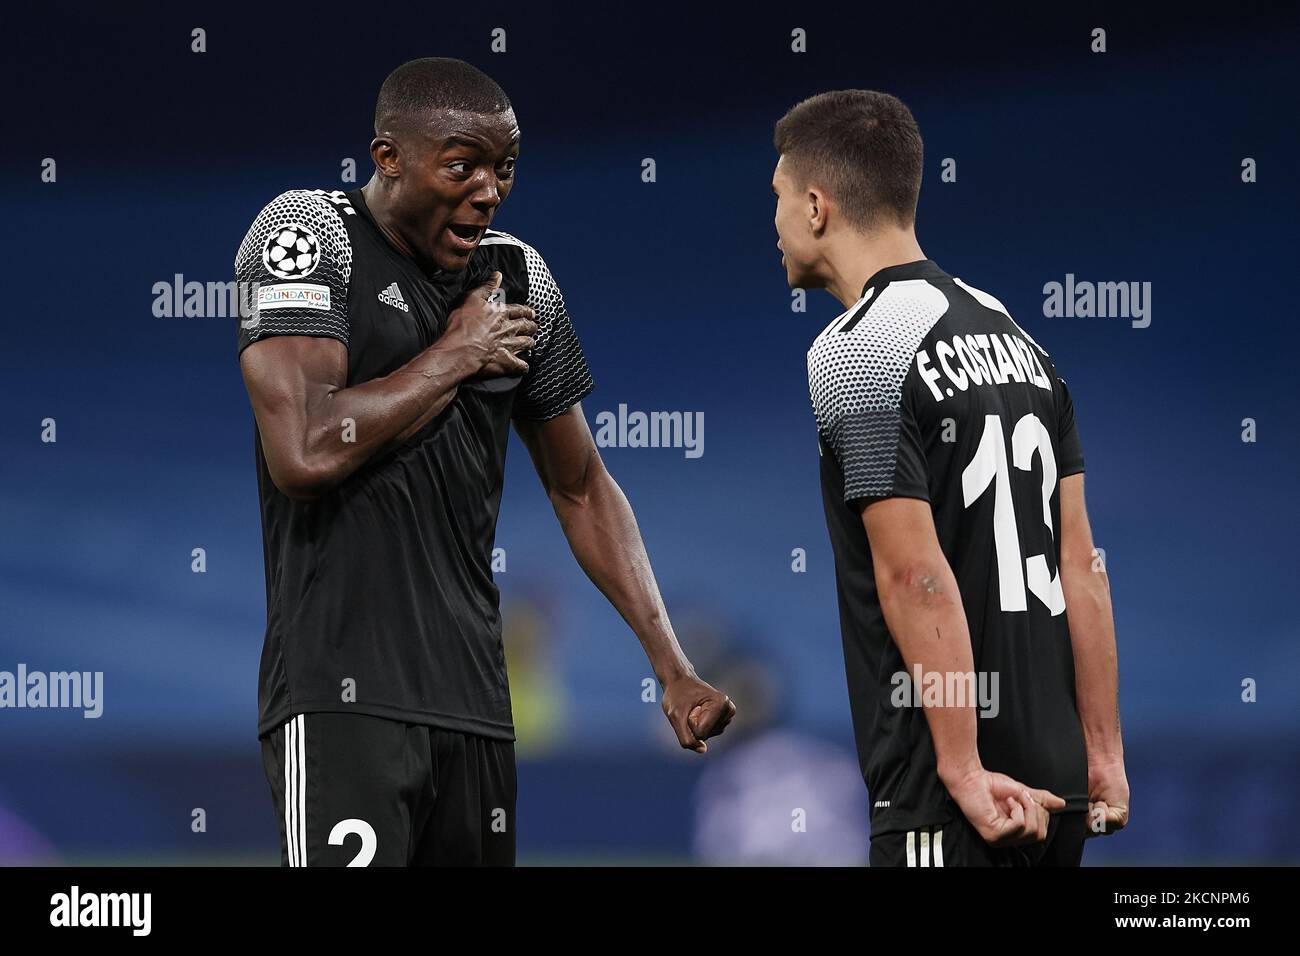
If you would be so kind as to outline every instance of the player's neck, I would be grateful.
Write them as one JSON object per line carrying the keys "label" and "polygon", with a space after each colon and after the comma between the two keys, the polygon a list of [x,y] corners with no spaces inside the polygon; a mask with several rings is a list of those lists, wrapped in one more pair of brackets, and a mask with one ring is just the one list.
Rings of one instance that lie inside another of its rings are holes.
{"label": "player's neck", "polygon": [[387,193],[380,186],[377,177],[373,177],[361,190],[366,207],[375,223],[390,245],[408,257],[416,259],[414,249],[402,236],[395,224],[395,219],[389,206]]}
{"label": "player's neck", "polygon": [[847,309],[860,298],[866,282],[881,269],[925,259],[925,255],[918,243],[913,228],[877,232],[869,235],[853,231],[838,237],[833,247],[827,250],[824,261],[827,272],[826,289]]}

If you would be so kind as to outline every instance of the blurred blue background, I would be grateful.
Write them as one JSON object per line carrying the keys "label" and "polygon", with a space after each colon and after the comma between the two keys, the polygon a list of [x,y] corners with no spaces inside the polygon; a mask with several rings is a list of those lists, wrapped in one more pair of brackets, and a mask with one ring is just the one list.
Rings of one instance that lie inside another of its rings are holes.
{"label": "blurred blue background", "polygon": [[[90,721],[77,711],[0,709],[0,862],[276,862],[276,826],[255,740],[256,676],[265,610],[250,411],[236,365],[234,319],[154,317],[154,282],[230,280],[235,248],[261,205],[285,188],[355,188],[339,176],[347,157],[366,181],[373,96],[389,69],[417,55],[458,55],[489,71],[512,96],[524,135],[517,187],[495,222],[540,249],[560,282],[598,382],[584,409],[704,412],[704,456],[688,460],[680,449],[606,449],[606,461],[633,503],[679,636],[703,675],[736,697],[746,718],[701,759],[677,750],[658,708],[640,694],[649,670],[635,639],[574,564],[522,447],[513,437],[497,544],[520,744],[520,862],[859,862],[865,858],[866,800],[853,755],[830,552],[821,507],[803,353],[840,306],[820,292],[792,313],[771,222],[772,123],[799,98],[836,87],[882,88],[903,97],[918,118],[928,150],[917,232],[928,255],[950,272],[998,296],[1071,382],[1084,443],[1094,532],[1111,574],[1120,641],[1123,715],[1134,810],[1129,832],[1089,846],[1087,863],[1300,862],[1300,749],[1295,554],[1298,470],[1295,303],[1297,18],[1291,5],[1246,5],[1229,17],[1105,7],[1025,13],[806,4],[782,10],[497,5],[277,8],[223,4],[99,10],[57,3],[12,14],[4,86],[10,142],[3,154],[8,312],[0,366],[0,669],[104,671],[105,714]],[[1152,322],[1043,316],[1043,284],[1066,277],[1152,283]],[[808,833],[791,834],[790,807],[808,810]],[[1092,28],[1106,28],[1108,53],[1090,53]],[[808,53],[789,51],[793,28],[808,30]],[[207,53],[190,52],[192,28],[207,30]],[[1258,183],[1241,182],[1242,158],[1257,160]],[[495,27],[506,29],[507,53],[488,50]],[[943,158],[957,160],[957,182],[940,182]],[[44,418],[57,420],[57,443],[40,441]],[[57,182],[41,182],[43,158],[57,160]],[[191,572],[192,549],[206,549],[206,573]],[[207,832],[191,832],[192,809],[206,810]],[[1241,441],[1245,417],[1257,420],[1258,442]],[[1243,679],[1258,681],[1258,701],[1242,702]],[[807,572],[791,571],[794,548],[806,549]],[[657,182],[640,179],[645,157],[657,161]]]}

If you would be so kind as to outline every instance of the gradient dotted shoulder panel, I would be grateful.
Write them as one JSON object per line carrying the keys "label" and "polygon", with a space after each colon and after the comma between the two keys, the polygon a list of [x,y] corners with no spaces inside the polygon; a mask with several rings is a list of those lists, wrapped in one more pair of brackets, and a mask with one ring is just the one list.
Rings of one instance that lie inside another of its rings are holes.
{"label": "gradient dotted shoulder panel", "polygon": [[300,334],[332,337],[348,343],[347,288],[351,276],[353,253],[348,233],[340,212],[356,214],[343,194],[300,189],[282,193],[262,209],[240,245],[235,261],[236,279],[250,288],[249,295],[259,305],[251,319],[241,322],[241,345],[271,335]]}
{"label": "gradient dotted shoulder panel", "polygon": [[807,355],[810,395],[819,432],[838,459],[845,478],[844,500],[866,497],[885,497],[892,494],[897,460],[904,383],[920,343],[950,307],[942,290],[922,279],[892,282],[871,300],[870,294],[829,325],[814,341]]}

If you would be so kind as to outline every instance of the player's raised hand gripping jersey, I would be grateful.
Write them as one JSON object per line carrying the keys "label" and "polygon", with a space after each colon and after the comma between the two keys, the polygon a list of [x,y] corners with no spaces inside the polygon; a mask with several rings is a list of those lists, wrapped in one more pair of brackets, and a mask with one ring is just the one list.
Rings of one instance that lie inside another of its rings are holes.
{"label": "player's raised hand gripping jersey", "polygon": [[334,338],[348,347],[348,387],[392,373],[439,339],[460,297],[499,270],[506,301],[533,306],[539,327],[525,376],[479,377],[462,383],[451,403],[404,445],[371,461],[322,497],[309,503],[290,500],[274,486],[257,442],[268,599],[267,631],[262,660],[259,733],[266,733],[299,713],[329,711],[361,713],[509,740],[513,732],[491,560],[511,417],[544,420],[564,412],[592,390],[592,379],[557,285],[538,252],[511,236],[489,231],[463,272],[427,274],[389,243],[373,220],[360,189],[349,193],[295,190],[280,195],[260,212],[237,251],[236,278],[255,287],[256,312],[239,323],[240,351],[272,335]]}
{"label": "player's raised hand gripping jersey", "polygon": [[532,247],[506,233],[489,230],[480,243],[474,265],[477,274],[484,277],[493,269],[502,270],[508,301],[523,301],[535,310],[538,326],[535,348],[527,355],[530,367],[514,406],[514,416],[536,421],[546,421],[562,413],[591,391],[593,384],[582,350],[566,308],[563,296],[542,256]]}
{"label": "player's raised hand gripping jersey", "polygon": [[1016,324],[998,300],[945,274],[930,259],[881,270],[866,283],[861,299],[820,333],[807,354],[810,390],[819,435],[823,500],[835,556],[844,648],[859,757],[872,802],[872,835],[931,824],[958,815],[938,779],[928,725],[903,676],[906,666],[884,623],[861,508],[866,500],[900,496],[930,501],[940,544],[958,581],[970,631],[978,682],[986,697],[978,702],[979,753],[985,767],[1065,797],[1068,809],[1086,809],[1086,759],[1075,703],[1073,660],[1059,576],[1059,479],[1084,470],[1069,392],[1044,351]]}

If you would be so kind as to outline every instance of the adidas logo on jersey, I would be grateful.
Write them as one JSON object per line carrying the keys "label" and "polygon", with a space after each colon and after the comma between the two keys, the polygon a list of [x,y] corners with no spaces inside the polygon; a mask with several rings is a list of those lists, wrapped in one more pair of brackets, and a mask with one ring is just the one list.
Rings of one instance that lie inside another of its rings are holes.
{"label": "adidas logo on jersey", "polygon": [[396,282],[393,282],[384,290],[379,293],[377,297],[380,302],[396,308],[406,313],[410,313],[410,307],[404,300]]}

